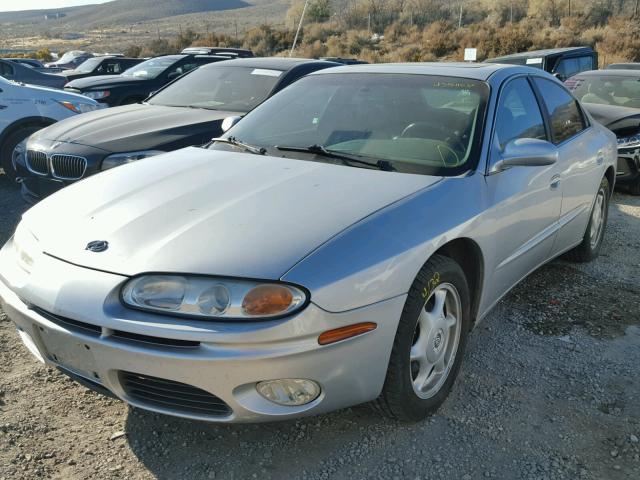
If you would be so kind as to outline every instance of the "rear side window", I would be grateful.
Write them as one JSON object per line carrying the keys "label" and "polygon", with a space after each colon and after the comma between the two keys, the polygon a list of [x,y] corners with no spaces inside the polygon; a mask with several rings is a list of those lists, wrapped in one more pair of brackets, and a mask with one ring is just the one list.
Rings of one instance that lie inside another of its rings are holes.
{"label": "rear side window", "polygon": [[552,138],[555,144],[562,143],[580,132],[586,127],[582,113],[579,108],[576,100],[560,86],[548,80],[536,77],[534,81],[541,93],[550,118]]}
{"label": "rear side window", "polygon": [[496,133],[500,149],[503,150],[507,143],[515,139],[524,138],[546,139],[546,135],[543,118],[538,104],[533,92],[526,78],[518,78],[509,82],[503,89],[499,98],[496,122]]}

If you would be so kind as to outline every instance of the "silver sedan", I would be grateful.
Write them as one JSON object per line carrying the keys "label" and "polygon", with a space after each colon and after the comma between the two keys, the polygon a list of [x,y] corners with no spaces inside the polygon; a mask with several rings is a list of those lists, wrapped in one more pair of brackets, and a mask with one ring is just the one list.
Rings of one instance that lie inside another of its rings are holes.
{"label": "silver sedan", "polygon": [[460,368],[469,332],[516,283],[539,266],[562,254],[575,261],[591,261],[601,248],[615,175],[616,143],[614,135],[593,121],[562,84],[544,72],[526,67],[486,64],[402,64],[339,67],[308,75],[259,106],[217,140],[202,148],[189,148],[122,166],[68,187],[29,210],[0,254],[0,294],[2,306],[33,355],[88,386],[138,407],[181,417],[220,422],[253,422],[294,418],[372,401],[394,419],[418,420],[433,412],[446,399]]}

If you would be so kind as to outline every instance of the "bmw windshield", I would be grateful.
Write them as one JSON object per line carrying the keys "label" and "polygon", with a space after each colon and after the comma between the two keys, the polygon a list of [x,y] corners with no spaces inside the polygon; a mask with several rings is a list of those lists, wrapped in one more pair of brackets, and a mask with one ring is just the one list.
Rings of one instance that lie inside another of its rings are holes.
{"label": "bmw windshield", "polygon": [[266,99],[284,72],[278,70],[216,65],[198,69],[159,92],[148,101],[149,104],[156,105],[200,108],[246,113]]}
{"label": "bmw windshield", "polygon": [[168,56],[153,58],[143,62],[126,70],[122,75],[136,78],[147,79],[153,79],[157,77],[178,61],[184,57],[180,55],[175,55],[173,56]]}
{"label": "bmw windshield", "polygon": [[209,149],[234,149],[228,140],[242,142],[271,155],[357,166],[367,168],[366,163],[384,170],[435,175],[456,175],[474,169],[478,161],[482,126],[489,89],[484,82],[463,78],[409,74],[343,73],[326,74],[322,73],[303,78],[268,100],[251,112],[225,135],[226,141],[213,143]]}

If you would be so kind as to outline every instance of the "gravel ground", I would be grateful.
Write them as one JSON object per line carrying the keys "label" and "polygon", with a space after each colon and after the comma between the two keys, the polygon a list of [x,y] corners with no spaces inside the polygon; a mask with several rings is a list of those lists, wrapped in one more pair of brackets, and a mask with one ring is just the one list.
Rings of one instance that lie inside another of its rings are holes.
{"label": "gravel ground", "polygon": [[[37,362],[21,344],[11,323],[0,310],[0,480],[42,478],[84,479],[88,478],[167,479],[300,478],[311,479],[340,478],[515,479],[640,479],[640,303],[640,198],[616,193],[610,212],[609,225],[600,259],[588,265],[574,265],[558,260],[539,270],[509,294],[472,333],[461,375],[449,399],[437,414],[422,423],[406,424],[380,419],[365,406],[299,421],[253,426],[214,425],[184,421],[129,408],[122,403],[96,395]],[[16,190],[0,175],[0,241],[5,242],[25,207]]]}

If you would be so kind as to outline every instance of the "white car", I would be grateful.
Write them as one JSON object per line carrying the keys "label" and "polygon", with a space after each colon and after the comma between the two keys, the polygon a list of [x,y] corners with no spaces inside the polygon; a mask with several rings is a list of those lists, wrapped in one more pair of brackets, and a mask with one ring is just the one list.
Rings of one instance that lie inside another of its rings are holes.
{"label": "white car", "polygon": [[23,156],[27,138],[33,133],[58,121],[74,115],[102,108],[99,103],[84,96],[63,91],[42,87],[33,86],[10,81],[0,76],[0,165],[10,179],[15,179],[20,169],[25,167]]}

